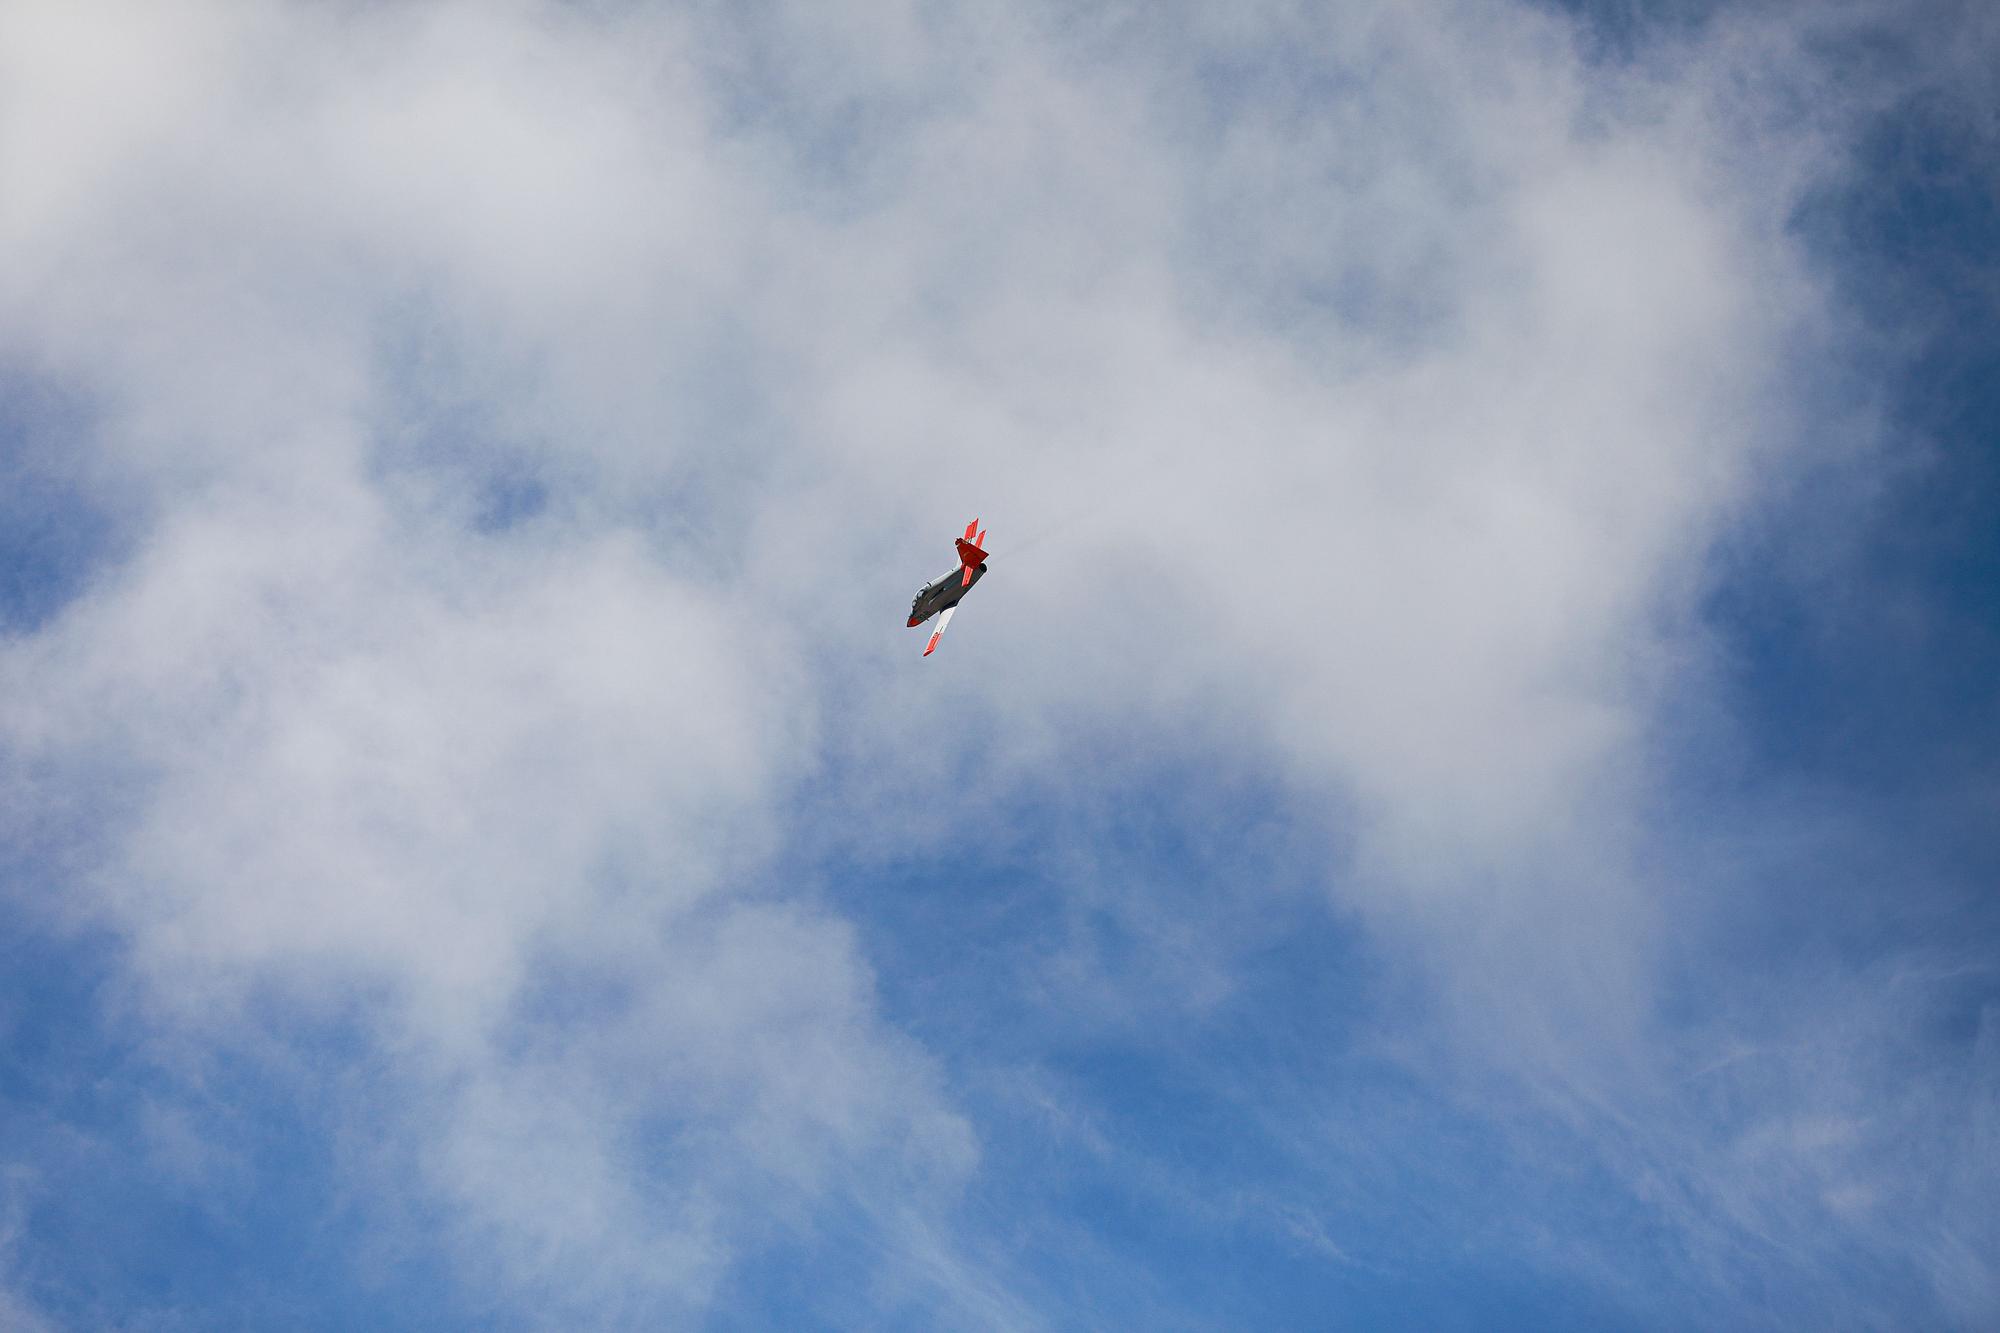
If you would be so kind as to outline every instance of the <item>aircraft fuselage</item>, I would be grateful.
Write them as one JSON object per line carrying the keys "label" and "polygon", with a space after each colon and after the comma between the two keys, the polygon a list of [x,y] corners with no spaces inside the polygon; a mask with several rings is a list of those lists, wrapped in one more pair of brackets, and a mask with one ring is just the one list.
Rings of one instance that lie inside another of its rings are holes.
{"label": "aircraft fuselage", "polygon": [[957,605],[987,571],[986,563],[982,562],[973,568],[970,584],[964,581],[964,567],[955,568],[948,574],[922,588],[914,599],[908,625],[914,628],[939,612]]}

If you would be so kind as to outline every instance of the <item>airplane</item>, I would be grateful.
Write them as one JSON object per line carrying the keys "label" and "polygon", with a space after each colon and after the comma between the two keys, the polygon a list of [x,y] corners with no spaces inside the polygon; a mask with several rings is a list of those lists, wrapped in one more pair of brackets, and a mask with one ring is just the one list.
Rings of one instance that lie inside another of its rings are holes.
{"label": "airplane", "polygon": [[914,600],[908,622],[909,627],[918,626],[935,614],[942,612],[938,625],[929,638],[922,655],[927,657],[936,648],[960,601],[987,571],[986,552],[982,549],[987,533],[979,528],[977,518],[968,524],[963,537],[955,541],[961,567],[922,587]]}

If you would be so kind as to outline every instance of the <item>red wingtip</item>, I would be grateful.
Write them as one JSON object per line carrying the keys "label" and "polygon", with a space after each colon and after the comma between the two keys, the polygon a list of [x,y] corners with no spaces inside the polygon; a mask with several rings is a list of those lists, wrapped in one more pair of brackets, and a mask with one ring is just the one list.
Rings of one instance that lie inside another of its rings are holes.
{"label": "red wingtip", "polygon": [[929,656],[937,646],[941,637],[942,630],[934,631],[930,637],[924,650],[922,656]]}

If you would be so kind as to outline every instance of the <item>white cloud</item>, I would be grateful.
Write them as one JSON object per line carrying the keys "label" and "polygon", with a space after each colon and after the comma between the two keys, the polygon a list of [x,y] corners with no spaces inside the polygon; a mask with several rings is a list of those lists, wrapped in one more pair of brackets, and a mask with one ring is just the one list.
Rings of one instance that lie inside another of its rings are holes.
{"label": "white cloud", "polygon": [[36,1305],[18,1290],[22,1286],[19,1256],[23,1226],[23,1197],[31,1181],[32,1171],[10,1163],[0,1181],[0,1245],[0,1322],[23,1333],[48,1333],[54,1327]]}
{"label": "white cloud", "polygon": [[[791,7],[748,18],[615,6],[14,5],[0,22],[0,349],[89,402],[91,484],[137,501],[132,555],[42,632],[4,646],[3,743],[90,809],[96,864],[68,906],[128,939],[151,1021],[227,1043],[260,1026],[265,996],[332,1012],[360,1001],[401,1103],[386,1152],[459,1219],[466,1260],[549,1301],[575,1287],[615,1318],[704,1297],[774,1213],[824,1195],[947,1200],[979,1155],[932,1059],[884,1023],[851,928],[771,869],[786,846],[938,838],[970,767],[1003,789],[1060,788],[1104,759],[1086,738],[1190,726],[1344,813],[1337,899],[1437,973],[1468,1031],[1499,1060],[1599,1088],[1646,1038],[1662,904],[1640,861],[1658,699],[1695,647],[1690,610],[1710,544],[1799,442],[1786,368],[1823,314],[1784,218],[1826,150],[1818,124],[1790,125],[1743,84],[1797,56],[1766,26],[1718,27],[1656,68],[1592,69],[1553,16],[1450,5],[949,21],[911,7]],[[952,528],[977,511],[992,525],[996,570],[937,670],[914,676],[891,626]],[[910,1225],[967,1318],[1030,1318],[949,1249],[944,1207]],[[791,793],[831,754],[859,771],[837,834],[799,824]],[[482,531],[476,494],[515,469],[547,494],[539,511]]]}

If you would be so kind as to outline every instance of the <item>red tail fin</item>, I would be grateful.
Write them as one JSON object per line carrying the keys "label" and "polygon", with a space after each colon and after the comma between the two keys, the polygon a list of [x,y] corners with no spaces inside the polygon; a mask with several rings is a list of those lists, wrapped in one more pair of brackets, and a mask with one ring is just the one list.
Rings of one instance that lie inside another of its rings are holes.
{"label": "red tail fin", "polygon": [[967,525],[964,537],[957,540],[956,545],[962,566],[962,586],[970,586],[974,569],[986,559],[986,552],[982,549],[987,533],[979,529],[977,518]]}

